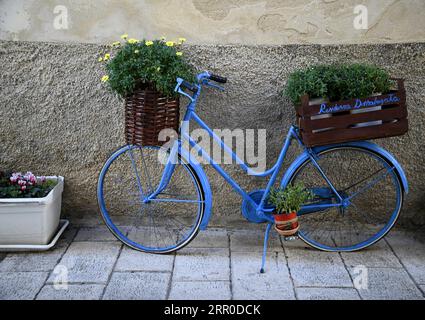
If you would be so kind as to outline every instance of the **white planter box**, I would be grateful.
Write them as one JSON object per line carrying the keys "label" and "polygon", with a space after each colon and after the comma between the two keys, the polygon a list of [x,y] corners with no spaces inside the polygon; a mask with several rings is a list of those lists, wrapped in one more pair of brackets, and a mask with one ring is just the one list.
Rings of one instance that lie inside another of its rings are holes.
{"label": "white planter box", "polygon": [[49,180],[54,180],[58,181],[57,185],[50,192],[46,197],[40,198],[0,199],[0,245],[17,245],[22,244],[43,245],[48,244],[57,230],[59,223],[61,211],[62,194],[64,183],[64,177],[45,177]]}

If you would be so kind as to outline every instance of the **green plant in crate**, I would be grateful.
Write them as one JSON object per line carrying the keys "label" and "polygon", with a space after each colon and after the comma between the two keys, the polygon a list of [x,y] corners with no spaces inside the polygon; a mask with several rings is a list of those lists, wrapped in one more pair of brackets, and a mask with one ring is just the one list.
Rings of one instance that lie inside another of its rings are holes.
{"label": "green plant in crate", "polygon": [[123,41],[117,41],[112,44],[113,49],[111,53],[102,54],[98,61],[106,63],[107,74],[102,77],[102,81],[108,84],[110,88],[120,96],[125,97],[133,93],[137,86],[142,85],[152,85],[156,90],[169,97],[177,96],[174,90],[177,76],[189,81],[194,81],[194,73],[192,68],[185,59],[182,46],[186,39],[181,38],[177,41],[167,41],[163,38],[156,40],[140,40],[131,38],[129,39],[127,34],[122,36]]}
{"label": "green plant in crate", "polygon": [[325,98],[331,101],[346,100],[357,98],[364,98],[370,96],[375,93],[387,93],[391,87],[390,75],[382,68],[372,65],[356,63],[354,64],[343,64],[315,65],[303,70],[295,71],[289,76],[286,87],[283,92],[292,102],[295,105],[299,104],[302,96],[308,94],[310,99],[321,98]]}

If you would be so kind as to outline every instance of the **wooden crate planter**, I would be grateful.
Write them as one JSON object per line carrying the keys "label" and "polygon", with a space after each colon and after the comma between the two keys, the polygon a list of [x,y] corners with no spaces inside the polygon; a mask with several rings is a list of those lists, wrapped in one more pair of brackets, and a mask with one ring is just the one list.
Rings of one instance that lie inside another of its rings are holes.
{"label": "wooden crate planter", "polygon": [[310,147],[344,142],[382,138],[401,135],[405,134],[408,130],[408,125],[406,101],[406,95],[403,79],[394,79],[397,84],[397,88],[384,95],[379,95],[370,97],[363,99],[356,99],[344,101],[330,102],[319,104],[311,104],[308,95],[301,97],[301,104],[296,106],[297,120],[301,137],[306,146]]}
{"label": "wooden crate planter", "polygon": [[162,145],[167,141],[159,141],[159,134],[164,129],[171,129],[177,132],[179,125],[179,98],[171,99],[166,97],[156,90],[150,87],[139,88],[130,96],[125,99],[125,133],[126,143],[147,146],[158,146]]}

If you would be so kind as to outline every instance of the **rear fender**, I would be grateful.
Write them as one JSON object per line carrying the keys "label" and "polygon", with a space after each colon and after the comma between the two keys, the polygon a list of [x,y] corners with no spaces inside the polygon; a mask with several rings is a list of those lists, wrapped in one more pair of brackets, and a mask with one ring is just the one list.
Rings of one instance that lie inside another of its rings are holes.
{"label": "rear fender", "polygon": [[[404,193],[407,194],[409,190],[408,181],[404,172],[401,166],[391,153],[390,153],[381,147],[373,143],[366,141],[360,141],[356,142],[352,142],[348,143],[331,145],[323,146],[312,148],[314,153],[319,153],[326,150],[341,146],[346,146],[361,147],[367,149],[376,153],[380,155],[384,158],[395,167],[397,173],[401,180]],[[280,186],[282,188],[286,187],[289,182],[289,180],[301,164],[305,162],[309,157],[308,151],[304,151],[302,154],[297,157],[289,167],[282,179]]]}

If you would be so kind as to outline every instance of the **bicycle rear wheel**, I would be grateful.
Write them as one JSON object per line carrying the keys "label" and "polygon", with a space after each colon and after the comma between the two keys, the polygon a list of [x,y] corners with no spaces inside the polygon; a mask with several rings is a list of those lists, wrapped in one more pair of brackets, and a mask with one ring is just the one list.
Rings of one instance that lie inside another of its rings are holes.
{"label": "bicycle rear wheel", "polygon": [[162,177],[165,166],[160,159],[169,155],[158,147],[127,145],[114,152],[106,162],[100,174],[98,182],[98,203],[103,218],[107,226],[114,235],[125,244],[139,251],[162,254],[176,251],[188,244],[197,234],[204,212],[204,194],[202,186],[196,173],[190,164],[179,156],[179,162],[174,166],[174,170],[166,187],[156,196],[152,199],[148,199],[157,189]]}
{"label": "bicycle rear wheel", "polygon": [[[308,244],[318,249],[328,251],[355,251],[368,247],[383,238],[395,224],[400,212],[403,202],[403,192],[402,185],[394,166],[386,159],[373,151],[363,147],[339,146],[322,151],[318,155],[318,163],[335,188],[342,197],[350,202],[347,207],[330,207],[314,212],[299,212],[300,231],[299,237]],[[308,159],[294,171],[289,183],[301,182],[316,194],[312,203],[337,203],[338,199],[312,162]]]}

